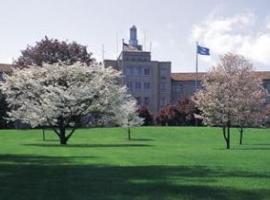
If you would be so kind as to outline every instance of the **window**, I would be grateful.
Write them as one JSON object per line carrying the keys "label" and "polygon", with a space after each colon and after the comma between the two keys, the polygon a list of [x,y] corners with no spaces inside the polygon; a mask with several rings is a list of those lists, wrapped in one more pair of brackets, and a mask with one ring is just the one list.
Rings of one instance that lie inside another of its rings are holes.
{"label": "window", "polygon": [[134,74],[133,67],[128,67],[126,70],[126,75],[133,75]]}
{"label": "window", "polygon": [[267,87],[265,88],[269,91],[267,92],[270,92],[270,83],[267,83]]}
{"label": "window", "polygon": [[175,87],[175,93],[183,93],[183,85],[181,84],[176,84]]}
{"label": "window", "polygon": [[162,97],[160,100],[160,106],[163,107],[166,105],[166,101],[165,97]]}
{"label": "window", "polygon": [[144,68],[144,75],[148,76],[149,74],[150,76],[150,69],[148,68]]}
{"label": "window", "polygon": [[166,83],[162,82],[160,84],[160,90],[162,91],[166,91]]}
{"label": "window", "polygon": [[135,85],[135,89],[141,89],[141,82],[136,82]]}
{"label": "window", "polygon": [[150,106],[150,98],[148,97],[144,97],[144,105],[148,106],[149,104]]}
{"label": "window", "polygon": [[150,89],[150,82],[144,82],[144,89]]}
{"label": "window", "polygon": [[168,74],[168,73],[167,69],[161,69],[160,72],[160,78],[162,79],[166,79]]}
{"label": "window", "polygon": [[136,97],[137,103],[137,105],[141,105],[141,97]]}
{"label": "window", "polygon": [[138,75],[142,75],[142,68],[140,67],[136,67],[136,74]]}

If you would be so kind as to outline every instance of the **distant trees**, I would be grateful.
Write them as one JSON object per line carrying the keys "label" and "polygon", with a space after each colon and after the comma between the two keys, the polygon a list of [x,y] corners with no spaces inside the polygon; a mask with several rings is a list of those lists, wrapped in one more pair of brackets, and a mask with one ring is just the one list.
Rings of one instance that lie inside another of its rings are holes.
{"label": "distant trees", "polygon": [[148,126],[148,125],[152,125],[154,124],[154,120],[153,116],[149,110],[146,106],[141,106],[143,107],[140,107],[137,111],[139,117],[143,119],[143,125]]}
{"label": "distant trees", "polygon": [[57,63],[55,64],[44,64],[42,68],[35,66],[31,66],[21,70],[14,71],[14,73],[5,77],[6,81],[2,84],[1,89],[5,96],[10,108],[9,116],[12,121],[19,120],[25,123],[30,124],[32,127],[48,125],[52,128],[59,138],[61,144],[66,144],[69,139],[80,125],[82,119],[88,115],[97,113],[101,115],[100,120],[108,121],[114,121],[120,125],[124,125],[130,127],[133,123],[133,117],[135,118],[134,100],[127,92],[126,88],[119,85],[120,73],[110,68],[106,68],[100,65],[92,64],[89,68],[86,64],[76,63],[72,65],[67,65],[63,63]]}
{"label": "distant trees", "polygon": [[[186,98],[177,102],[175,105],[168,105],[166,106],[162,109],[161,110],[156,117],[156,123],[165,126],[163,125],[175,126],[184,125],[186,126],[191,125],[195,125],[196,121],[194,116],[199,113],[198,109],[196,108],[194,103],[189,99]],[[200,120],[197,124],[201,124]]]}
{"label": "distant trees", "polygon": [[[270,104],[266,104],[268,105],[264,108],[263,115],[265,117],[263,122],[263,126],[266,127],[268,127],[269,129],[270,125]],[[268,97],[269,99],[270,97],[270,96]]]}
{"label": "distant trees", "polygon": [[9,128],[11,125],[9,121],[7,119],[8,116],[7,113],[9,110],[6,100],[5,96],[3,95],[1,91],[0,92],[0,128]]}
{"label": "distant trees", "polygon": [[176,106],[174,105],[168,105],[163,108],[162,108],[156,117],[156,123],[163,126],[168,126],[166,125],[174,126],[179,124],[180,118],[181,117],[179,112]]}
{"label": "distant trees", "polygon": [[[260,109],[262,108],[267,92],[262,88],[261,80],[257,77],[255,75],[252,64],[242,56],[236,55],[230,53],[221,57],[219,64],[212,68],[205,78],[202,83],[203,89],[197,92],[193,98],[196,105],[202,112],[200,116],[205,124],[222,127],[224,139],[225,139],[227,149],[230,149],[230,129],[233,125],[242,128],[250,123],[255,123],[256,121],[260,121],[261,117]],[[242,136],[243,132],[241,132],[240,143]]]}
{"label": "distant trees", "polygon": [[84,63],[88,65],[94,60],[91,57],[92,54],[87,51],[87,47],[83,45],[79,44],[75,42],[69,43],[65,41],[60,41],[56,39],[49,39],[46,35],[45,38],[38,42],[33,46],[29,45],[26,49],[21,51],[21,55],[15,62],[16,65],[20,67],[24,67],[32,65],[35,66],[42,66],[43,63],[52,64],[60,62],[64,63],[66,65],[71,65],[77,62]]}
{"label": "distant trees", "polygon": [[178,101],[178,103],[176,105],[178,109],[181,114],[182,117],[180,118],[181,120],[180,124],[183,125],[201,125],[202,123],[202,121],[201,120],[197,120],[195,119],[195,115],[198,115],[200,112],[196,107],[194,102],[190,99],[186,98],[185,99]]}

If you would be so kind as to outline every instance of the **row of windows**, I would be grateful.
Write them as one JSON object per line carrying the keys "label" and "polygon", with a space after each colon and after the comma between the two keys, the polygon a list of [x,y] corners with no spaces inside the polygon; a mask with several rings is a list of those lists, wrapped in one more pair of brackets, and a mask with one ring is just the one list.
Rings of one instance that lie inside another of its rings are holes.
{"label": "row of windows", "polygon": [[181,85],[179,84],[175,85],[173,87],[175,93],[180,94],[178,93],[183,93],[184,89],[182,83]]}
{"label": "row of windows", "polygon": [[[140,82],[136,82],[128,81],[127,84],[128,89],[131,90],[135,89],[138,90],[142,89],[142,83]],[[143,85],[143,89],[150,89],[150,82],[144,82]]]}
{"label": "row of windows", "polygon": [[266,88],[270,93],[270,84],[269,82],[266,86]]}
{"label": "row of windows", "polygon": [[145,61],[145,62],[150,60],[150,58],[148,57],[136,57],[132,56],[130,57],[125,57],[125,61]]}
{"label": "row of windows", "polygon": [[137,103],[139,105],[145,105],[146,106],[150,105],[150,97],[136,97]]}
{"label": "row of windows", "polygon": [[160,100],[160,106],[163,107],[167,105],[168,103],[166,98],[165,97],[161,97]]}
{"label": "row of windows", "polygon": [[137,67],[127,67],[125,73],[127,75],[142,75],[149,76],[150,74],[150,70],[149,68]]}

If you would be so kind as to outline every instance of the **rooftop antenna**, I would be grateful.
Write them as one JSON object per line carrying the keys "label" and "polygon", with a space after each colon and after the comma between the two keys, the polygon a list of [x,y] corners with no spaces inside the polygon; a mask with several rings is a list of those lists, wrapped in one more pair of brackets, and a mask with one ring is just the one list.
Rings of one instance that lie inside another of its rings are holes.
{"label": "rooftop antenna", "polygon": [[102,44],[102,61],[104,64],[104,56],[105,52],[104,48],[104,44]]}
{"label": "rooftop antenna", "polygon": [[144,31],[144,45],[143,43],[145,50],[146,48],[146,31]]}
{"label": "rooftop antenna", "polygon": [[122,38],[122,50],[124,50],[124,38]]}
{"label": "rooftop antenna", "polygon": [[118,33],[116,33],[116,59],[118,56]]}
{"label": "rooftop antenna", "polygon": [[150,41],[149,50],[151,53],[152,49],[152,41]]}

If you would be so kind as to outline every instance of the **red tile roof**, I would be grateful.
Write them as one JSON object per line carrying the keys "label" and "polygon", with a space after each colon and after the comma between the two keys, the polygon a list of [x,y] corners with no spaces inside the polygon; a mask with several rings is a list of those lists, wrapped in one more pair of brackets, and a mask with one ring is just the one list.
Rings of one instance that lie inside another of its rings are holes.
{"label": "red tile roof", "polygon": [[[187,81],[196,80],[196,74],[195,72],[191,73],[193,72],[189,73],[172,73],[171,75],[171,79],[175,81]],[[255,72],[257,76],[264,80],[269,79],[270,81],[270,71],[257,71]],[[198,75],[198,80],[202,80],[206,73],[207,72],[199,72]]]}
{"label": "red tile roof", "polygon": [[257,71],[255,72],[258,77],[264,80],[268,80],[269,79],[270,81],[270,71]]}
{"label": "red tile roof", "polygon": [[[196,78],[196,73],[192,73],[192,72],[190,73],[171,73],[171,79],[177,81],[186,81],[195,80]],[[198,75],[198,79],[200,80],[204,78],[202,77],[204,77],[206,73],[204,72],[199,72]]]}

